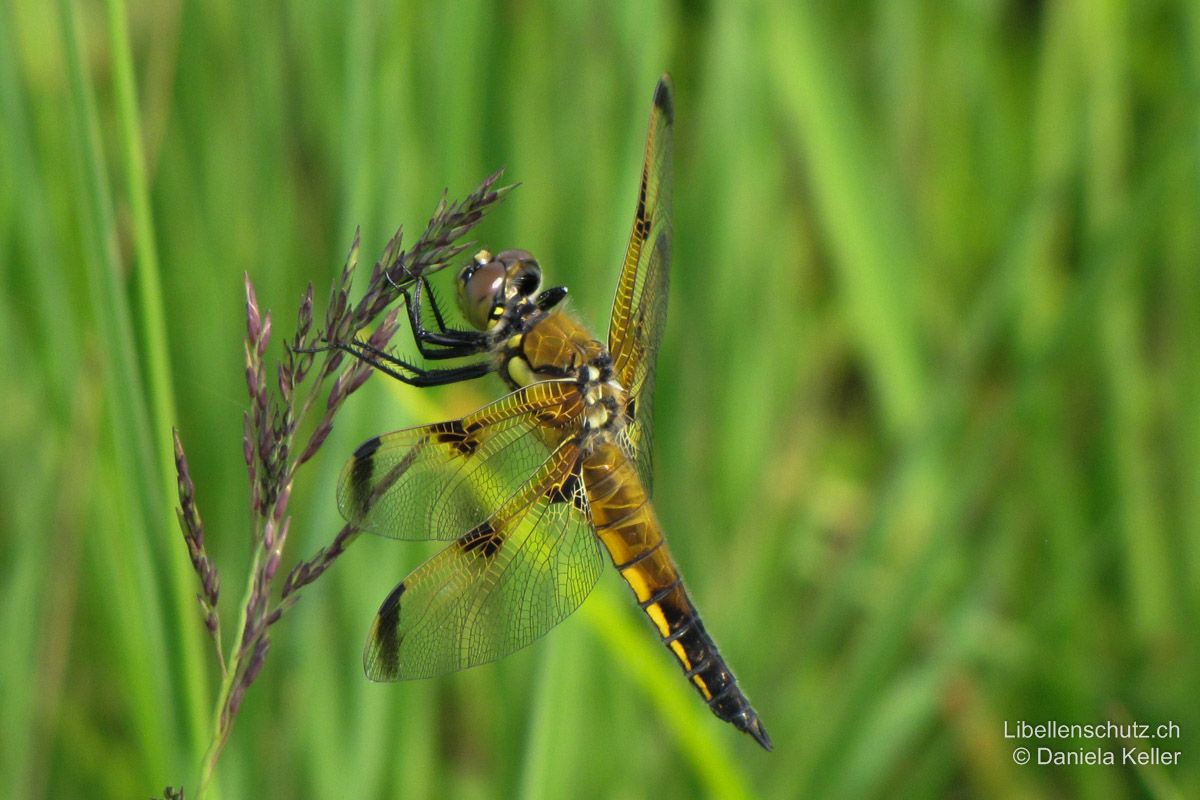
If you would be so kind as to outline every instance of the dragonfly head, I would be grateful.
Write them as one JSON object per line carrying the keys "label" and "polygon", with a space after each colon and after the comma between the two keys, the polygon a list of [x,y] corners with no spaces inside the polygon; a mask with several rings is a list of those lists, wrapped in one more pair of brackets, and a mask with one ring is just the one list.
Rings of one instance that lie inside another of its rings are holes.
{"label": "dragonfly head", "polygon": [[513,249],[503,251],[495,255],[486,250],[480,250],[460,273],[457,280],[459,305],[468,322],[480,330],[487,330],[501,318],[509,305],[533,296],[541,286],[541,269],[532,254],[524,250]]}

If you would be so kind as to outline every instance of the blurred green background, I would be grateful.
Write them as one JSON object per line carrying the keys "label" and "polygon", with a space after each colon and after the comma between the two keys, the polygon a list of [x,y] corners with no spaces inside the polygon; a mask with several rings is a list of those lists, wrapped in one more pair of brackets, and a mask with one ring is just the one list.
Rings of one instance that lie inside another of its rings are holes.
{"label": "blurred green background", "polygon": [[[669,325],[659,364],[656,504],[703,617],[776,741],[773,755],[708,714],[612,571],[580,611],[535,645],[499,663],[438,680],[375,686],[362,677],[361,644],[378,603],[429,547],[361,538],[274,630],[270,656],[237,721],[212,794],[224,797],[1185,796],[1200,784],[1200,274],[1200,5],[1193,2],[872,2],[834,10],[817,3],[457,3],[152,3],[14,0],[0,8],[0,680],[0,794],[9,797],[144,797],[181,783],[194,798],[218,679],[174,511],[168,427],[180,426],[221,581],[225,633],[232,635],[250,553],[241,447],[243,271],[274,314],[277,358],[305,283],[315,282],[319,312],[358,224],[368,265],[398,224],[419,233],[444,187],[459,198],[498,167],[521,185],[471,239],[532,250],[585,319],[602,332],[634,206],[644,128],[656,76],[669,69],[676,87],[676,249]],[[357,442],[377,432],[460,413],[500,393],[495,380],[424,393],[376,379],[348,405],[332,440],[296,485],[290,559],[308,557],[336,532],[335,475]],[[1005,739],[1017,721],[1177,723],[1181,737],[1165,742]],[[1069,750],[1159,745],[1182,753],[1180,766],[1016,766],[1016,744]]]}

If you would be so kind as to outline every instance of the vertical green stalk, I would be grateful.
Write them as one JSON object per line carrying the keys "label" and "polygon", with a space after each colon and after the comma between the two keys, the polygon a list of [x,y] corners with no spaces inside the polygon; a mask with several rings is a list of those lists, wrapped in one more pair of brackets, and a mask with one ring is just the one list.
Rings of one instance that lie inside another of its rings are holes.
{"label": "vertical green stalk", "polygon": [[124,687],[132,704],[131,714],[143,766],[147,773],[168,780],[180,766],[174,721],[175,706],[167,672],[159,668],[157,660],[166,654],[154,568],[148,546],[148,520],[158,518],[150,499],[157,494],[151,443],[152,434],[145,403],[129,311],[117,253],[117,233],[93,92],[82,50],[82,39],[71,0],[59,0],[71,95],[70,124],[83,190],[77,209],[90,298],[102,345],[100,369],[104,374],[105,396],[113,454],[108,495],[119,523],[111,540],[91,540],[110,586],[108,613],[116,625],[119,648],[126,670]]}
{"label": "vertical green stalk", "polygon": [[927,398],[926,370],[919,346],[919,327],[914,299],[917,253],[910,223],[904,218],[900,199],[880,186],[879,176],[887,173],[881,154],[871,141],[860,108],[855,104],[853,85],[843,66],[846,56],[833,48],[826,12],[798,4],[777,5],[766,43],[778,68],[772,71],[789,135],[808,157],[818,212],[832,248],[847,315],[859,339],[858,343],[878,391],[890,434],[907,434],[918,423]]}
{"label": "vertical green stalk", "polygon": [[[1152,431],[1147,421],[1153,409],[1149,378],[1138,348],[1146,320],[1141,318],[1140,290],[1135,283],[1136,255],[1129,255],[1103,283],[1100,305],[1106,310],[1095,318],[1110,410],[1109,434],[1120,532],[1126,551],[1132,622],[1143,640],[1160,637],[1171,628],[1170,572],[1159,502],[1155,496]],[[1127,10],[1121,0],[1108,0],[1081,7],[1081,39],[1089,82],[1087,128],[1089,132],[1085,208],[1092,233],[1106,231],[1128,202],[1127,184],[1130,107],[1127,84]]]}
{"label": "vertical green stalk", "polygon": [[173,615],[182,623],[171,626],[182,685],[184,721],[192,754],[202,752],[206,735],[205,714],[208,678],[202,651],[199,618],[194,598],[196,579],[176,535],[174,466],[169,433],[177,417],[170,375],[168,342],[153,219],[149,200],[141,123],[124,0],[107,0],[109,42],[118,115],[123,141],[123,160],[132,222],[139,306],[140,344],[147,368],[147,397],[150,407],[151,441],[161,492],[157,513],[151,512],[147,544],[153,551],[164,546],[172,598],[163,605],[173,607]]}
{"label": "vertical green stalk", "polygon": [[[0,227],[0,250],[11,255],[1,266],[0,334],[7,343],[0,374],[23,375],[33,366],[38,374],[29,376],[27,392],[43,399],[44,428],[16,441],[35,441],[40,451],[26,459],[6,459],[0,474],[0,486],[18,485],[21,480],[34,482],[20,503],[6,510],[12,547],[1,570],[0,630],[5,631],[7,657],[0,660],[0,695],[10,699],[5,708],[5,746],[0,749],[0,795],[16,797],[34,793],[39,763],[46,759],[44,748],[54,734],[43,723],[48,694],[61,692],[61,682],[49,688],[43,673],[43,686],[36,694],[29,691],[30,676],[46,669],[46,635],[55,621],[51,599],[64,593],[45,578],[55,566],[56,546],[64,534],[43,535],[48,509],[55,507],[83,516],[75,501],[87,502],[84,479],[72,484],[73,492],[59,491],[61,476],[89,459],[74,449],[87,429],[78,410],[92,397],[81,391],[77,374],[80,324],[73,314],[62,314],[61,277],[62,251],[48,212],[45,165],[36,160],[39,153],[32,134],[31,93],[22,83],[12,5],[0,6],[0,164],[4,165],[0,183],[0,210],[7,224]],[[20,314],[14,287],[20,280],[21,260],[46,266],[26,270],[33,297],[34,313]],[[33,325],[22,324],[21,315]]]}

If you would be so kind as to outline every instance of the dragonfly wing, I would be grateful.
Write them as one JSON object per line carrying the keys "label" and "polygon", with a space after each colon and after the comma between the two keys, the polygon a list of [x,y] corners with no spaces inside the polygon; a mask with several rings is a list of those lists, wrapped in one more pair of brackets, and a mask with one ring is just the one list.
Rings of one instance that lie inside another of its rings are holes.
{"label": "dragonfly wing", "polygon": [[384,601],[371,628],[364,654],[365,673],[373,680],[398,680],[431,677],[496,660],[533,642],[576,609],[596,583],[603,565],[599,543],[592,531],[586,496],[577,473],[580,456],[577,442],[573,439],[562,442],[536,473],[489,518],[460,537],[405,578]]}
{"label": "dragonfly wing", "polygon": [[490,514],[510,500],[526,481],[544,466],[558,441],[568,438],[576,428],[584,405],[576,384],[568,381],[548,381],[526,386],[462,418],[405,429],[368,440],[360,446],[343,471],[338,490],[338,507],[352,525],[392,538],[451,540],[483,523]]}
{"label": "dragonfly wing", "polygon": [[648,490],[651,486],[652,400],[656,356],[666,320],[672,240],[671,226],[673,101],[669,77],[664,75],[656,87],[646,144],[637,208],[624,262],[619,279],[609,325],[609,347],[617,379],[629,392],[627,443],[631,448],[641,478]]}

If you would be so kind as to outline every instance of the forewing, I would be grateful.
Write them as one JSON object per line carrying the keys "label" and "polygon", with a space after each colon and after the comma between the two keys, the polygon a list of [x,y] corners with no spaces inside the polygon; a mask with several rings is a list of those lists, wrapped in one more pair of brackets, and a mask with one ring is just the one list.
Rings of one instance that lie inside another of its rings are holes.
{"label": "forewing", "polygon": [[599,543],[591,528],[586,498],[575,472],[580,457],[576,440],[569,440],[560,445],[539,471],[489,519],[460,537],[405,578],[384,601],[372,626],[364,653],[364,669],[371,680],[397,680],[432,677],[496,660],[533,642],[576,609],[594,586],[603,565]]}
{"label": "forewing", "polygon": [[556,445],[576,431],[583,406],[577,386],[569,381],[547,381],[526,386],[460,419],[405,429],[374,438],[362,444],[344,469],[338,488],[338,506],[347,521],[365,530],[399,539],[455,539],[484,521],[515,494],[545,464]]}
{"label": "forewing", "polygon": [[673,102],[669,76],[663,75],[656,88],[646,144],[637,208],[629,243],[619,279],[609,326],[609,347],[617,380],[629,391],[630,407],[626,409],[629,426],[627,440],[647,490],[651,488],[651,427],[655,361],[666,319],[672,240],[671,226]]}

